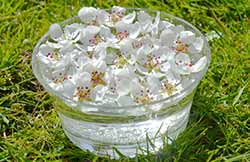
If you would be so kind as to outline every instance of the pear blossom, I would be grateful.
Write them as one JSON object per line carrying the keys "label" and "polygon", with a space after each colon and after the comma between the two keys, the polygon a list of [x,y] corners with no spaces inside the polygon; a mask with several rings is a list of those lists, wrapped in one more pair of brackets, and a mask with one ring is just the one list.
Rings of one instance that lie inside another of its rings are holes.
{"label": "pear blossom", "polygon": [[189,31],[183,31],[183,27],[179,26],[175,27],[170,27],[162,31],[161,35],[160,36],[160,40],[162,45],[166,45],[170,47],[177,53],[198,53],[202,50],[203,44],[203,39],[200,37],[195,37],[195,35],[193,32]]}
{"label": "pear blossom", "polygon": [[49,84],[48,85],[54,90],[59,93],[63,93],[65,96],[72,97],[73,95],[73,89],[75,85],[73,77],[75,77],[71,74],[69,74],[65,68],[59,68],[57,69],[53,69],[55,70],[48,72],[50,73],[45,75],[47,75],[49,80]]}
{"label": "pear blossom", "polygon": [[125,38],[137,38],[137,37],[140,33],[139,23],[129,24],[122,21],[120,21],[116,23],[115,26],[116,32],[117,30],[116,36],[118,40],[123,40]]}

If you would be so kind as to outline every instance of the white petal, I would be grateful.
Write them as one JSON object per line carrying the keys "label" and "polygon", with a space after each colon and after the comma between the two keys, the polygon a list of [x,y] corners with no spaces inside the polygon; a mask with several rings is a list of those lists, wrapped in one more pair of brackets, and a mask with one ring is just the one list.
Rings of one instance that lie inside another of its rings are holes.
{"label": "white petal", "polygon": [[80,69],[81,68],[90,61],[90,58],[85,55],[87,55],[85,51],[80,52],[78,51],[73,51],[71,54],[71,59],[70,59],[73,66],[75,66],[75,67]]}
{"label": "white petal", "polygon": [[153,36],[157,36],[159,31],[160,16],[160,12],[157,12],[157,14],[155,18],[153,25],[152,23],[151,33]]}
{"label": "white petal", "polygon": [[133,13],[131,13],[123,17],[121,21],[122,21],[128,24],[131,24],[134,20],[136,16],[136,14],[134,10]]}
{"label": "white petal", "polygon": [[[72,23],[74,24],[66,25],[64,29],[64,30],[66,38],[72,40],[70,39],[74,39],[74,40],[78,38],[79,40],[79,37],[76,37],[80,35],[80,29],[84,27],[82,24],[76,23]],[[77,39],[76,41],[78,41]]]}
{"label": "white petal", "polygon": [[161,43],[163,46],[167,46],[171,47],[177,38],[177,34],[173,31],[170,29],[164,29],[166,30],[162,31],[160,37]]}
{"label": "white petal", "polygon": [[159,26],[159,30],[161,31],[170,27],[171,27],[175,26],[171,23],[167,21],[160,21]]}
{"label": "white petal", "polygon": [[80,21],[87,22],[88,22],[96,19],[97,11],[98,10],[92,7],[84,7],[80,9],[78,13],[78,17],[82,20]]}
{"label": "white petal", "polygon": [[137,18],[138,22],[143,24],[146,23],[150,23],[151,24],[153,19],[149,14],[144,11],[139,11],[137,14]]}
{"label": "white petal", "polygon": [[52,24],[49,29],[49,33],[52,39],[57,40],[62,36],[63,32],[60,25],[58,24]]}
{"label": "white petal", "polygon": [[168,62],[166,62],[160,65],[160,69],[162,72],[166,72],[170,70],[171,66],[172,65]]}
{"label": "white petal", "polygon": [[107,66],[105,62],[104,61],[100,61],[97,65],[98,72],[105,72],[107,68]]}
{"label": "white petal", "polygon": [[103,43],[99,43],[96,47],[94,52],[93,53],[93,58],[97,60],[104,60],[106,56],[106,45]]}
{"label": "white petal", "polygon": [[104,96],[107,89],[108,88],[102,85],[98,85],[91,91],[91,95],[90,95],[93,100],[96,101],[102,101]]}
{"label": "white petal", "polygon": [[90,25],[85,28],[86,32],[86,35],[95,35],[100,31],[100,27],[91,25]]}
{"label": "white petal", "polygon": [[116,38],[111,32],[110,28],[107,27],[103,25],[100,27],[100,36],[104,38],[106,41],[115,43],[116,42],[118,41]]}
{"label": "white petal", "polygon": [[75,90],[75,86],[72,81],[68,80],[65,80],[63,83],[63,92],[64,90],[63,94],[68,97],[72,98]]}
{"label": "white petal", "polygon": [[181,42],[187,44],[191,44],[195,39],[195,34],[193,32],[189,31],[181,31],[179,35],[180,39]]}
{"label": "white petal", "polygon": [[118,96],[123,96],[128,94],[130,91],[130,79],[126,78],[122,78],[122,79],[117,80],[117,85],[116,89],[117,87],[117,93],[120,95]]}
{"label": "white petal", "polygon": [[181,79],[181,76],[178,74],[174,72],[170,69],[170,70],[165,73],[166,77],[166,78],[168,81],[169,82],[176,85],[179,83],[180,83]]}
{"label": "white petal", "polygon": [[141,91],[141,90],[146,89],[142,87],[142,85],[137,81],[139,80],[132,80],[132,83],[130,88],[131,90],[131,92],[133,96],[137,96],[140,95]]}
{"label": "white petal", "polygon": [[182,25],[178,25],[176,26],[170,26],[169,29],[176,33],[181,33],[179,32],[184,31],[184,27]]}
{"label": "white petal", "polygon": [[91,78],[91,77],[90,73],[86,72],[81,72],[75,77],[77,77],[76,80],[78,86],[87,85],[85,86],[90,86]]}
{"label": "white petal", "polygon": [[120,106],[124,106],[133,105],[135,104],[134,100],[130,97],[132,96],[120,96],[117,100],[117,101]]}
{"label": "white petal", "polygon": [[207,58],[208,57],[204,56],[198,60],[191,68],[191,71],[194,73],[198,72],[204,69],[207,64]]}
{"label": "white petal", "polygon": [[200,37],[196,38],[195,40],[190,46],[188,50],[189,50],[189,52],[193,53],[197,53],[201,52],[202,48],[203,48],[204,40]]}
{"label": "white petal", "polygon": [[45,56],[49,53],[53,53],[54,50],[52,50],[54,49],[49,46],[45,44],[42,44],[39,48],[39,53],[40,53]]}
{"label": "white petal", "polygon": [[161,84],[158,78],[150,76],[146,78],[148,79],[147,80],[148,86],[149,88],[152,93],[157,94],[159,92]]}
{"label": "white petal", "polygon": [[104,10],[99,10],[97,14],[97,21],[99,25],[108,24],[109,24],[110,18],[109,17],[109,13]]}

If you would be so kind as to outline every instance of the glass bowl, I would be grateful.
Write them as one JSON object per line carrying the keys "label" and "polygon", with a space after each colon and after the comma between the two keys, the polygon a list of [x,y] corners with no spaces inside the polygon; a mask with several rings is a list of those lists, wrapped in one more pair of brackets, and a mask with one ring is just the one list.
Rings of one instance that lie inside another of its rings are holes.
{"label": "glass bowl", "polygon": [[[194,94],[197,86],[203,76],[207,71],[210,60],[210,50],[208,42],[201,32],[194,26],[182,19],[160,11],[161,16],[161,20],[166,20],[176,25],[182,25],[186,30],[190,30],[203,39],[204,43],[201,55],[206,56],[208,61],[205,68],[201,71],[190,75],[189,82],[181,92],[167,98],[146,104],[127,106],[114,106],[79,103],[72,100],[58,93],[55,93],[46,83],[43,74],[43,70],[37,58],[39,46],[49,38],[49,34],[47,33],[39,40],[33,52],[32,63],[33,72],[38,80],[54,99],[56,109],[61,120],[64,131],[67,136],[75,145],[84,150],[88,150],[102,156],[108,155],[112,158],[119,158],[119,154],[121,153],[126,156],[133,157],[138,153],[143,153],[144,151],[157,152],[163,145],[163,141],[166,135],[169,143],[173,140],[186,128],[188,121]],[[137,11],[141,10],[145,11],[154,17],[158,11],[149,9],[129,8],[128,11]],[[69,19],[59,24],[63,27],[68,24],[81,21],[77,16]]]}

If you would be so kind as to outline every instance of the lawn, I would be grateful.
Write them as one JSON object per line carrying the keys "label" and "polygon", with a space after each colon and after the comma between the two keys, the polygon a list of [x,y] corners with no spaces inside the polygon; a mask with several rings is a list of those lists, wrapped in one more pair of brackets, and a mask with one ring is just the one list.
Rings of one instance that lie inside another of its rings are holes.
{"label": "lawn", "polygon": [[53,100],[44,90],[34,77],[31,67],[31,59],[32,51],[37,41],[48,29],[50,24],[61,21],[77,14],[78,10],[84,6],[91,6],[103,8],[108,8],[114,5],[129,7],[151,8],[166,12],[182,18],[190,22],[198,28],[205,34],[214,31],[220,34],[220,38],[210,41],[212,60],[208,71],[199,86],[195,95],[188,127],[172,145],[167,145],[157,155],[139,156],[133,159],[121,158],[125,161],[201,161],[250,161],[250,110],[249,101],[250,43],[250,2],[246,0],[185,0],[119,0],[115,1],[109,0],[83,0],[79,1],[67,0],[44,1],[32,0],[0,0],[0,6],[0,132],[0,161],[52,161],[56,160],[63,161],[112,161],[108,158],[97,157],[89,152],[82,151],[71,143],[64,134],[58,117],[53,106]]}

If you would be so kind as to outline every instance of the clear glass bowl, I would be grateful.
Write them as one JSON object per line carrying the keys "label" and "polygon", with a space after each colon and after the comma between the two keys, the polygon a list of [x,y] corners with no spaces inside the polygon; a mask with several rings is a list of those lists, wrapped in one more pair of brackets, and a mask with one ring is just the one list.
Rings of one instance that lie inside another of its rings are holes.
{"label": "clear glass bowl", "polygon": [[[181,92],[164,99],[152,102],[146,105],[136,105],[119,107],[82,103],[78,103],[55,92],[46,84],[41,67],[37,58],[38,50],[39,46],[49,38],[48,32],[38,42],[33,52],[32,63],[33,72],[38,80],[51,95],[55,100],[55,107],[61,119],[63,129],[68,138],[77,146],[84,150],[88,150],[99,155],[103,156],[107,155],[113,158],[119,158],[119,152],[126,156],[133,157],[138,153],[143,153],[143,150],[148,150],[152,152],[158,151],[163,145],[163,137],[167,136],[170,142],[176,138],[186,127],[188,120],[191,106],[196,87],[207,70],[210,60],[210,50],[208,42],[199,30],[186,21],[163,12],[161,12],[161,19],[167,20],[176,25],[182,25],[187,30],[194,32],[197,36],[201,36],[204,41],[204,45],[201,54],[208,59],[206,67],[201,71],[190,76],[190,84],[185,87]],[[79,18],[76,16],[65,21],[60,24],[62,27],[73,22],[80,22]],[[132,8],[126,10],[134,11],[143,10],[155,17],[157,11],[149,9],[130,9]]]}

